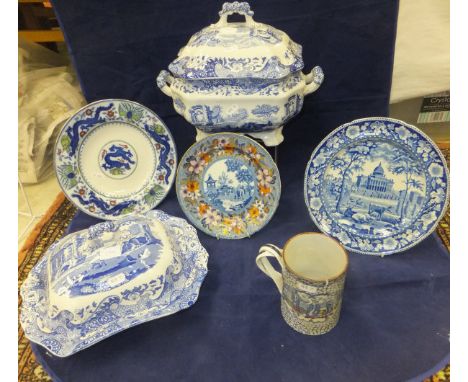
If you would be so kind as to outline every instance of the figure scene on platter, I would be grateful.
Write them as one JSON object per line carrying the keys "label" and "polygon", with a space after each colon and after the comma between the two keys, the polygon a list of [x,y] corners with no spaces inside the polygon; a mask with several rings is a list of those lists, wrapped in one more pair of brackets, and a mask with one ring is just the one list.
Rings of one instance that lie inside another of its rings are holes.
{"label": "figure scene on platter", "polygon": [[[76,244],[71,242],[55,254],[51,260],[51,271],[54,281],[53,288],[57,294],[71,293],[70,297],[86,295],[109,290],[125,284],[154,266],[158,261],[162,247],[162,241],[154,237],[148,226],[137,232],[130,233],[124,230],[119,235],[122,239],[117,241],[113,237],[108,242],[104,238],[88,241],[81,237]],[[131,237],[127,240],[123,237]],[[96,251],[92,248],[100,248]],[[88,253],[86,257],[82,253]]]}
{"label": "figure scene on platter", "polygon": [[126,142],[119,141],[117,142],[112,142],[107,144],[100,150],[99,159],[100,166],[106,176],[121,178],[129,175],[136,169],[136,154],[134,149]]}
{"label": "figure scene on platter", "polygon": [[203,178],[203,193],[205,198],[213,206],[226,213],[235,213],[244,211],[251,203],[255,197],[257,188],[255,184],[256,177],[251,167],[246,165],[240,158],[224,158],[213,163],[205,172]]}
{"label": "figure scene on platter", "polygon": [[425,202],[426,182],[424,173],[411,153],[405,148],[396,148],[381,140],[366,140],[355,144],[338,152],[325,171],[323,190],[325,206],[332,218],[336,220],[341,227],[355,233],[367,235],[371,237],[383,237],[394,234],[408,226],[416,219]]}
{"label": "figure scene on platter", "polygon": [[331,314],[333,314],[338,305],[339,300],[339,296],[327,294],[312,294],[299,291],[287,284],[285,284],[283,293],[284,299],[290,309],[301,318],[317,322],[325,321]]}

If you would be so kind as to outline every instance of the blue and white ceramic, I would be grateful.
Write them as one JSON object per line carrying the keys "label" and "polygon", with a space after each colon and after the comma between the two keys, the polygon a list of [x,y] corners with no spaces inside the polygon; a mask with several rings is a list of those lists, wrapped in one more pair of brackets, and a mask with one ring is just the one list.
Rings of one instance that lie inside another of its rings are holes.
{"label": "blue and white ceramic", "polygon": [[69,356],[121,331],[145,322],[173,314],[194,304],[198,297],[199,290],[207,272],[208,254],[199,241],[195,228],[182,219],[169,216],[161,211],[154,210],[142,215],[124,218],[116,222],[108,221],[69,235],[51,246],[45,255],[30,272],[21,289],[22,303],[20,322],[28,339],[47,348],[53,354],[60,357]]}
{"label": "blue and white ceramic", "polygon": [[[221,19],[192,36],[187,45],[181,49],[177,57],[169,66],[170,73],[163,70],[158,77],[157,84],[164,93],[173,98],[174,109],[198,130],[197,141],[209,133],[228,132],[246,133],[263,140],[266,145],[275,146],[283,141],[282,128],[285,123],[301,111],[304,96],[318,89],[324,78],[321,68],[317,66],[306,76],[301,71],[304,66],[301,46],[290,39],[288,35],[268,25],[256,22],[252,18],[253,12],[247,2],[225,3],[219,13]],[[245,17],[245,22],[227,22],[227,16],[237,12]]]}
{"label": "blue and white ceramic", "polygon": [[433,231],[444,214],[448,203],[449,182],[447,165],[442,154],[433,141],[416,127],[395,119],[370,117],[353,121],[339,127],[327,136],[315,149],[306,168],[304,190],[306,203],[313,221],[321,231],[336,238],[349,250],[360,253],[383,256],[403,251],[419,243]]}
{"label": "blue and white ceramic", "polygon": [[209,136],[196,143],[186,151],[180,163],[177,171],[176,186],[177,196],[182,209],[193,224],[206,233],[217,238],[238,239],[249,236],[261,229],[270,221],[279,203],[281,188],[279,172],[273,160],[267,151],[255,141],[243,135],[230,133],[217,133]]}
{"label": "blue and white ceramic", "polygon": [[119,99],[109,99],[94,102],[81,109],[65,123],[57,139],[54,156],[57,178],[65,194],[71,202],[87,214],[103,219],[117,219],[129,214],[143,213],[157,206],[168,193],[174,181],[177,158],[175,145],[169,130],[161,119],[152,111],[136,102]]}

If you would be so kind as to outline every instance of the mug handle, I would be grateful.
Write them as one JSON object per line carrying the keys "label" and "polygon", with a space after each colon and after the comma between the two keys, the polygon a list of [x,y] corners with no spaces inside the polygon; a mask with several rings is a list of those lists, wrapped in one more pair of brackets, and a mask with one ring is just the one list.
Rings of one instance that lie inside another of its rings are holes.
{"label": "mug handle", "polygon": [[268,257],[272,257],[276,258],[282,269],[284,269],[284,262],[282,256],[282,251],[283,250],[272,244],[267,244],[260,247],[259,254],[256,258],[256,263],[259,269],[272,279],[276,285],[281,295],[282,294],[283,284],[283,279],[282,274],[274,269],[269,260]]}

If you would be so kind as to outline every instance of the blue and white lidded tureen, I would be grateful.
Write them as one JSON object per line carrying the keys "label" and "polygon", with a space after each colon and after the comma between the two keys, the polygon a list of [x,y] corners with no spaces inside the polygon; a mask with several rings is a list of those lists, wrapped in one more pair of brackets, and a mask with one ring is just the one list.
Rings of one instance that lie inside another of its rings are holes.
{"label": "blue and white lidded tureen", "polygon": [[69,235],[52,245],[31,271],[21,288],[22,304],[20,322],[28,339],[45,347],[53,354],[60,357],[69,356],[119,332],[144,322],[169,315],[191,306],[197,300],[200,287],[206,275],[208,254],[199,241],[195,229],[183,219],[172,217],[159,210],[151,210],[143,216],[128,216],[116,221],[107,221]]}
{"label": "blue and white lidded tureen", "polygon": [[[207,134],[219,132],[232,132],[245,133],[263,140],[266,145],[275,146],[283,141],[282,128],[285,123],[301,111],[304,96],[317,90],[325,77],[320,66],[315,66],[307,76],[302,73],[304,65],[301,46],[291,40],[287,34],[268,25],[256,22],[252,18],[253,12],[247,2],[224,3],[220,14],[220,20],[192,36],[187,45],[180,50],[178,56],[169,66],[170,72],[162,70],[157,79],[157,85],[165,94],[173,98],[174,109],[197,128],[197,141]],[[227,16],[236,13],[245,16],[245,22],[227,22]]]}

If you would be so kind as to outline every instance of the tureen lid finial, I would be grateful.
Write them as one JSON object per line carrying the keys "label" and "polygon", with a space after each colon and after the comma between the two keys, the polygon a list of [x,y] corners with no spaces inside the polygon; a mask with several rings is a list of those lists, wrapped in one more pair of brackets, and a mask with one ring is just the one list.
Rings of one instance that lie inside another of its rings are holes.
{"label": "tureen lid finial", "polygon": [[219,16],[226,15],[224,14],[229,15],[235,13],[243,14],[244,15],[249,16],[253,16],[254,12],[250,9],[250,6],[248,2],[240,2],[236,1],[234,2],[227,2],[223,4],[222,9],[219,13]]}

